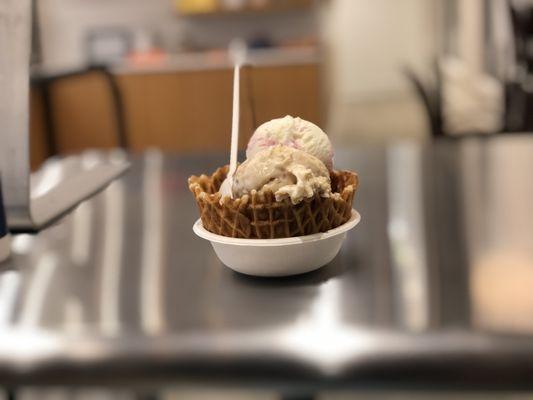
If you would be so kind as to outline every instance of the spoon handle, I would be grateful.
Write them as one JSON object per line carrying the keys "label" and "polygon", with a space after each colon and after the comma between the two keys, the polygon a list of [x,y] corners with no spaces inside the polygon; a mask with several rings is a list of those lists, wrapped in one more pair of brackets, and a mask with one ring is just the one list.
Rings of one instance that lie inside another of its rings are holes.
{"label": "spoon handle", "polygon": [[240,63],[237,63],[234,68],[233,95],[232,127],[231,136],[231,146],[229,176],[233,175],[237,167],[238,146],[239,136],[239,124],[240,102]]}

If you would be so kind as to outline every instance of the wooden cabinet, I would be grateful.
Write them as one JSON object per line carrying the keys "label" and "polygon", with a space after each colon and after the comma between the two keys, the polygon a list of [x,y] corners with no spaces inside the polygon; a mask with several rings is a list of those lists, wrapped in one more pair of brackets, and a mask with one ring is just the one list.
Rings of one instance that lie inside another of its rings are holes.
{"label": "wooden cabinet", "polygon": [[[188,72],[169,74],[139,75],[120,75],[120,85],[124,94],[128,134],[131,150],[138,151],[150,147],[158,147],[172,152],[217,150],[229,148],[229,133],[231,129],[232,85],[232,72],[225,70],[213,70],[215,71]],[[241,97],[241,119],[243,138],[245,140],[252,128],[250,114],[246,109],[247,105],[246,96]]]}
{"label": "wooden cabinet", "polygon": [[[230,142],[232,91],[232,69],[213,69],[193,71],[176,71],[156,73],[118,73],[117,77],[124,104],[128,145],[132,151],[141,151],[149,147],[157,147],[170,152],[228,151]],[[287,114],[301,117],[320,124],[318,67],[314,64],[285,66],[270,66],[247,68],[241,73],[241,147],[245,145],[254,129],[254,125]],[[103,78],[94,73],[62,80],[53,84],[51,92],[57,149],[62,154],[81,151],[86,148],[104,148],[117,146],[115,117],[110,94]],[[42,126],[42,109],[39,105],[39,93],[33,92],[32,97],[32,141],[34,160],[41,159],[46,152]]]}

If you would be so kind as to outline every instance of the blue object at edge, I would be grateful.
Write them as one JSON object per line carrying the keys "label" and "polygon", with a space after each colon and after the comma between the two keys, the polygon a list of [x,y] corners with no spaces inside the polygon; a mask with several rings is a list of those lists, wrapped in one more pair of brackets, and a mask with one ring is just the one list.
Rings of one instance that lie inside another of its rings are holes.
{"label": "blue object at edge", "polygon": [[4,207],[3,200],[1,184],[0,185],[0,238],[2,238],[8,234]]}

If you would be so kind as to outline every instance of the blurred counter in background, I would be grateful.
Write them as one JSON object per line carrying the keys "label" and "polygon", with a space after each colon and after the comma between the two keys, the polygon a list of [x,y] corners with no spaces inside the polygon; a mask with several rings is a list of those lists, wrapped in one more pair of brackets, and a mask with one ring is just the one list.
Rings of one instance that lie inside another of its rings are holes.
{"label": "blurred counter in background", "polygon": [[[229,59],[227,50],[212,50],[201,52],[185,52],[178,54],[163,54],[155,57],[155,61],[143,60],[138,64],[135,60],[113,67],[113,71],[118,74],[133,73],[150,73],[184,71],[195,71],[219,69],[224,68],[233,68],[233,62]],[[319,62],[319,58],[318,49],[313,46],[301,46],[299,47],[274,47],[249,50],[246,55],[246,65],[262,67],[316,64]]]}
{"label": "blurred counter in background", "polygon": [[36,3],[32,59],[37,68],[33,70],[31,109],[32,164],[35,169],[49,155],[74,153],[87,148],[106,148],[120,145],[136,152],[153,146],[169,152],[192,152],[227,151],[230,142],[232,90],[232,64],[229,55],[237,42],[248,47],[247,59],[253,66],[244,68],[241,78],[241,145],[246,142],[257,124],[290,113],[322,125],[323,121],[319,76],[323,51],[319,43],[318,3],[313,0],[151,0],[88,2],[77,0],[42,0]]}
{"label": "blurred counter in background", "polygon": [[[232,66],[225,52],[211,52],[168,55],[152,63],[122,63],[111,67],[110,71],[115,78],[122,103],[127,147],[133,151],[141,151],[150,147],[162,148],[170,152],[224,151],[229,148],[231,122]],[[34,70],[36,74],[44,77],[62,73],[67,78],[55,80],[47,90],[48,106],[44,105],[43,89],[36,87],[32,88],[31,105],[32,164],[35,168],[51,153],[65,154],[80,151],[88,147],[105,148],[117,146],[116,120],[111,93],[106,81],[99,73],[90,72],[73,75],[60,71]],[[245,144],[257,124],[282,115],[293,114],[320,124],[320,94],[318,54],[314,48],[268,49],[251,51],[248,58],[252,66],[244,69],[241,79],[241,145]],[[51,149],[49,137],[52,133],[55,150]],[[47,131],[51,119],[54,133]]]}
{"label": "blurred counter in background", "polygon": [[267,13],[292,10],[304,9],[312,6],[314,0],[174,0],[175,7],[181,15],[192,16],[218,15],[222,14],[245,13]]}

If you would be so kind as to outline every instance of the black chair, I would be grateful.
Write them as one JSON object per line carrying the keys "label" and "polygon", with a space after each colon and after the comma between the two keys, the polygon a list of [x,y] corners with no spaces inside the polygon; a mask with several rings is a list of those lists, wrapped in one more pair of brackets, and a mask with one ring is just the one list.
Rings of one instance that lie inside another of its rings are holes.
{"label": "black chair", "polygon": [[441,137],[445,135],[443,124],[442,97],[442,78],[440,68],[437,62],[435,61],[433,66],[431,80],[432,82],[428,84],[423,82],[421,78],[409,67],[405,67],[403,71],[405,76],[412,86],[416,94],[424,108],[430,127],[432,137]]}
{"label": "black chair", "polygon": [[505,109],[504,130],[507,132],[526,132],[533,131],[533,92],[527,83],[531,79],[533,72],[533,53],[529,44],[533,42],[533,6],[524,5],[521,7],[516,7],[511,0],[507,0],[507,5],[510,18],[512,25],[512,29],[514,38],[515,62],[517,66],[517,74],[505,83]]}
{"label": "black chair", "polygon": [[510,0],[507,0],[507,5],[512,25],[515,49],[515,59],[518,66],[528,75],[533,72],[533,53],[528,44],[533,40],[533,6],[525,5],[518,7]]}
{"label": "black chair", "polygon": [[124,114],[124,109],[122,96],[116,78],[106,66],[93,65],[83,69],[72,70],[65,72],[49,74],[44,71],[40,72],[39,71],[33,72],[30,80],[31,86],[38,89],[42,94],[44,113],[45,134],[49,151],[51,155],[57,155],[57,149],[55,125],[53,118],[53,103],[51,97],[51,89],[54,83],[62,80],[91,73],[100,73],[105,80],[112,99],[113,107],[113,112],[116,125],[116,139],[118,147],[128,149],[128,138]]}

